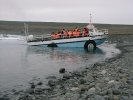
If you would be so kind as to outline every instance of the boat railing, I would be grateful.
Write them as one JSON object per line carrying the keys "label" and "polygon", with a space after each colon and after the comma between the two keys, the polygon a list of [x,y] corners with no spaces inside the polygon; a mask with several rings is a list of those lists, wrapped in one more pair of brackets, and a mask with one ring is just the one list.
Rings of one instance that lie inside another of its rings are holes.
{"label": "boat railing", "polygon": [[[56,38],[52,38],[51,35],[51,34],[35,35],[29,35],[28,40],[27,38],[27,42],[36,42],[41,41],[39,42],[43,41],[41,42],[46,41],[52,40],[65,39],[76,38],[87,37],[91,37],[102,36],[100,35],[92,35],[86,34],[88,35],[84,35],[81,33],[77,36],[75,36],[71,35],[73,36],[68,36],[61,34],[60,33],[60,37]],[[102,30],[97,30],[100,32],[104,32],[105,34],[108,33],[108,30],[104,29]]]}
{"label": "boat railing", "polygon": [[44,35],[31,35],[27,36],[27,42],[33,42],[42,41],[46,41],[51,40],[51,36],[47,34],[42,34]]}

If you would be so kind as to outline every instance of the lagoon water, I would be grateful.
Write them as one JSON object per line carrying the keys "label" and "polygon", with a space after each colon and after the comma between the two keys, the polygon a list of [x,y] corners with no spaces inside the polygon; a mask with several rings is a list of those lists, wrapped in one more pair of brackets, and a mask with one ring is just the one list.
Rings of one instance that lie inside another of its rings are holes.
{"label": "lagoon water", "polygon": [[1,97],[5,94],[11,95],[11,91],[14,89],[21,89],[19,90],[26,88],[31,80],[36,77],[43,79],[43,80],[50,75],[60,74],[58,72],[60,68],[65,68],[69,71],[80,70],[80,68],[88,67],[95,63],[100,61],[104,61],[107,57],[108,58],[115,56],[121,52],[116,48],[116,44],[112,44],[107,41],[103,44],[97,48],[95,52],[88,52],[86,51],[82,48],[51,48],[40,46],[28,46],[22,38],[21,36],[17,36],[13,37],[13,39],[10,35],[9,37],[0,39],[0,97]]}

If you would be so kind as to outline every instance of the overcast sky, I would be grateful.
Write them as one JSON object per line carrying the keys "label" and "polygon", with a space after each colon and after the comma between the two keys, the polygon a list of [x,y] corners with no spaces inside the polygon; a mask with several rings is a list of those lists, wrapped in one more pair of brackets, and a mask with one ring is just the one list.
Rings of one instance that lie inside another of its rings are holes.
{"label": "overcast sky", "polygon": [[119,24],[133,24],[133,0],[0,0],[0,20],[20,21],[32,21],[51,22],[78,22],[85,23],[89,22],[90,17],[89,17],[91,12],[92,16],[92,19],[94,23],[100,23]]}

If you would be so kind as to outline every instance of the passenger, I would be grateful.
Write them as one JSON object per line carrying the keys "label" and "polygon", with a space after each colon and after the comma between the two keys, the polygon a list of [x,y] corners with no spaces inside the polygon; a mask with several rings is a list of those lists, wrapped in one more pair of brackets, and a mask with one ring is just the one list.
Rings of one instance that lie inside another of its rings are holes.
{"label": "passenger", "polygon": [[60,34],[56,34],[56,39],[59,39],[60,38]]}
{"label": "passenger", "polygon": [[57,33],[54,34],[54,39],[57,39]]}
{"label": "passenger", "polygon": [[88,28],[84,28],[83,31],[83,36],[88,36]]}
{"label": "passenger", "polygon": [[76,37],[77,35],[76,31],[74,29],[73,34],[73,36]]}
{"label": "passenger", "polygon": [[62,35],[60,31],[59,30],[57,36],[56,34],[56,39],[57,39],[61,38],[61,34]]}
{"label": "passenger", "polygon": [[80,35],[80,31],[77,31],[77,37],[81,36]]}
{"label": "passenger", "polygon": [[78,37],[81,36],[81,33],[79,28],[75,29],[77,30],[77,35]]}
{"label": "passenger", "polygon": [[72,31],[68,31],[68,36],[71,37],[72,37],[73,33]]}
{"label": "passenger", "polygon": [[64,31],[64,38],[67,38],[68,36],[68,31]]}
{"label": "passenger", "polygon": [[63,39],[65,31],[63,28],[61,31],[61,36]]}

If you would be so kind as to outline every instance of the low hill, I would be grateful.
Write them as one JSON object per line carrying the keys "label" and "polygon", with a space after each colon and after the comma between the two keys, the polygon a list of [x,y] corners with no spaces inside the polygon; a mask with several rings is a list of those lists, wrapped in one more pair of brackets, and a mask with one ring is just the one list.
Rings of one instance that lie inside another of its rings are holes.
{"label": "low hill", "polygon": [[[64,23],[48,22],[26,22],[29,26],[29,33],[32,34],[44,34],[55,32],[59,30],[64,28],[65,29],[72,29],[76,27],[82,28],[81,29],[87,25],[87,23]],[[0,34],[15,34],[24,35],[24,22],[12,21],[0,21]],[[133,25],[125,25],[109,24],[93,24],[99,29],[103,29],[101,28],[107,29],[109,30],[109,34],[133,34]]]}

